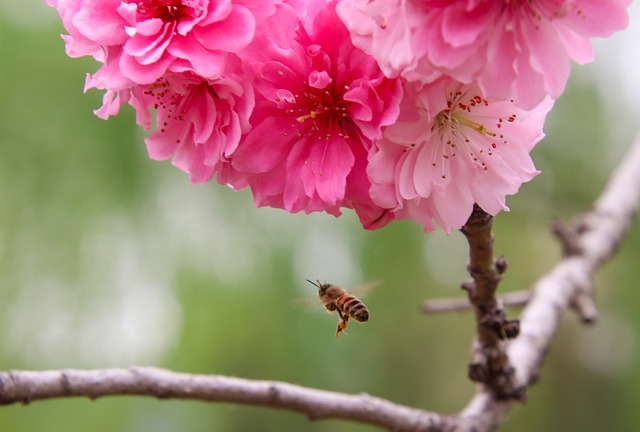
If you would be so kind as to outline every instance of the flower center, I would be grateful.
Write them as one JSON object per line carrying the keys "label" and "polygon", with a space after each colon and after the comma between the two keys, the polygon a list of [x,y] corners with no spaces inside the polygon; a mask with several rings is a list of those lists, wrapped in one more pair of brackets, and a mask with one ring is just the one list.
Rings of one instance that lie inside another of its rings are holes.
{"label": "flower center", "polygon": [[336,132],[340,138],[349,138],[348,134],[344,132],[348,122],[348,118],[346,103],[343,98],[344,93],[350,89],[345,85],[343,91],[339,91],[331,85],[323,89],[315,88],[304,81],[302,91],[295,94],[283,89],[279,91],[276,100],[277,106],[296,120],[290,125],[299,138],[319,135],[318,139],[330,140]]}
{"label": "flower center", "polygon": [[433,167],[440,167],[442,171],[441,175],[443,179],[447,177],[444,166],[459,153],[478,169],[485,171],[489,170],[490,159],[496,149],[509,143],[502,129],[506,124],[515,122],[517,115],[513,112],[506,116],[502,115],[509,106],[500,106],[492,105],[480,95],[470,90],[463,91],[459,88],[451,91],[448,96],[447,108],[438,113],[432,126],[432,131],[437,134],[441,146],[440,151],[432,162]]}
{"label": "flower center", "polygon": [[295,119],[299,123],[304,123],[308,120],[313,120],[334,122],[335,121],[341,123],[346,116],[346,108],[343,100],[341,96],[335,97],[330,90],[321,90],[307,87],[301,97],[296,97],[297,105],[297,113],[309,113],[300,115]]}
{"label": "flower center", "polygon": [[448,108],[442,111],[436,115],[435,124],[441,131],[444,129],[459,130],[464,126],[476,131],[481,135],[488,135],[495,137],[495,133],[491,132],[483,125],[470,119],[468,115],[475,106],[489,106],[488,102],[479,95],[472,96],[466,103],[462,102],[463,95],[461,90],[451,94],[451,97],[448,102]]}
{"label": "flower center", "polygon": [[188,6],[183,5],[182,0],[142,0],[135,2],[138,6],[137,13],[140,20],[155,19],[153,18],[160,19],[164,22],[171,22],[178,21],[182,18],[187,15]]}

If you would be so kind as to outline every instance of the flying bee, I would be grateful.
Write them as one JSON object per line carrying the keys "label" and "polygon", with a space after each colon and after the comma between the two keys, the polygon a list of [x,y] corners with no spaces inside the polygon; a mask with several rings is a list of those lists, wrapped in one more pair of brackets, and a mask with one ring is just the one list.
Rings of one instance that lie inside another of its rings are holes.
{"label": "flying bee", "polygon": [[320,301],[329,312],[337,311],[340,318],[336,332],[336,338],[338,339],[341,332],[345,330],[348,324],[350,317],[359,322],[366,322],[369,318],[369,311],[362,301],[349,293],[341,287],[327,283],[323,284],[317,279],[317,283],[307,279],[307,281],[318,288],[318,297]]}

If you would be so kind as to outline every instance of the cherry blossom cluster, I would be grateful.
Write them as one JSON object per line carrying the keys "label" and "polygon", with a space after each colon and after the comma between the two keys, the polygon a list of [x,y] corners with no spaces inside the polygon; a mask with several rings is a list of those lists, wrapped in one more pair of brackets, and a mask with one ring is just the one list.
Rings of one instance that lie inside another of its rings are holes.
{"label": "cherry blossom cluster", "polygon": [[607,36],[627,26],[629,0],[107,0],[46,0],[58,11],[67,34],[63,36],[70,57],[92,56],[101,66],[86,78],[85,89],[103,89],[103,105],[94,112],[103,119],[118,113],[122,104],[134,107],[137,123],[150,132],[145,141],[150,158],[160,160],[172,159],[173,165],[188,173],[193,184],[215,180],[236,190],[250,187],[256,206],[270,206],[293,212],[323,211],[338,216],[343,209],[354,209],[365,229],[376,229],[395,219],[414,219],[428,231],[435,228],[434,221],[447,232],[464,225],[475,203],[491,215],[507,209],[505,199],[538,174],[529,153],[542,137],[545,117],[566,86],[572,60],[581,64],[592,60],[591,38]]}

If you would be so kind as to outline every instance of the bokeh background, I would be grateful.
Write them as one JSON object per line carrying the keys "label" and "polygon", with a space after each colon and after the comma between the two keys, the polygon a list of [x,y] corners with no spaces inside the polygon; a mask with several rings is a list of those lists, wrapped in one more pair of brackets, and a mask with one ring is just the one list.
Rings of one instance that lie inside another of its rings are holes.
{"label": "bokeh background", "polygon": [[[149,161],[131,109],[106,122],[91,114],[100,104],[100,92],[81,93],[85,74],[97,69],[93,59],[67,59],[59,34],[63,31],[55,12],[38,0],[0,1],[0,369],[96,368],[152,365],[187,372],[287,381],[308,386],[351,393],[365,392],[415,407],[447,412],[460,411],[475,391],[465,374],[474,322],[468,312],[425,317],[418,310],[424,299],[462,295],[458,284],[465,278],[466,246],[461,234],[424,233],[412,222],[397,222],[377,232],[363,232],[352,213],[337,219],[327,215],[293,215],[270,209],[254,209],[249,191],[236,193],[215,184],[195,186],[168,162]],[[500,289],[507,291],[526,288],[552,267],[560,251],[547,226],[553,217],[570,219],[589,207],[640,126],[640,48],[640,8],[637,2],[632,5],[630,29],[596,45],[597,63],[575,69],[568,88],[548,118],[547,137],[534,151],[534,160],[543,173],[507,201],[512,210],[495,218],[496,251],[508,257],[509,270]],[[567,315],[553,345],[539,383],[530,389],[528,404],[514,409],[502,431],[578,430],[583,431],[640,431],[640,313],[640,224],[636,222],[615,259],[597,274],[597,299],[602,317],[596,326],[584,328],[572,313]],[[335,420],[310,422],[301,415],[252,407],[119,397],[95,401],[66,399],[0,408],[1,431],[260,431],[365,432],[376,428]],[[348,287],[374,280],[383,282],[365,298],[373,318],[365,325],[351,324],[347,335],[335,341],[336,316],[327,316],[313,299],[314,291],[307,278],[333,282]]]}

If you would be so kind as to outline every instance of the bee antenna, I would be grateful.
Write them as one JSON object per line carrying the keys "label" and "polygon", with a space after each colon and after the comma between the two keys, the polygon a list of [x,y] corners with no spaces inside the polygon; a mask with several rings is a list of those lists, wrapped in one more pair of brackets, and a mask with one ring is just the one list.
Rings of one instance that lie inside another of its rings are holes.
{"label": "bee antenna", "polygon": [[317,283],[312,281],[308,279],[305,280],[307,281],[318,288],[320,288],[320,284],[321,285],[319,281],[317,281]]}

